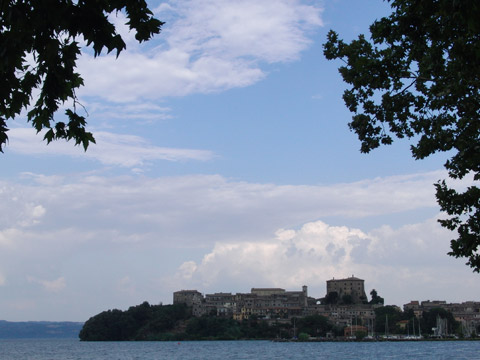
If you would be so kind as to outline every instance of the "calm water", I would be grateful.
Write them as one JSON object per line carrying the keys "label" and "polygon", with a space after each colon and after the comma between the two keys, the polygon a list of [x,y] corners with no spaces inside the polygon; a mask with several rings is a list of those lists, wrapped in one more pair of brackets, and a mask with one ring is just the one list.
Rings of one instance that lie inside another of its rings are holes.
{"label": "calm water", "polygon": [[416,342],[348,343],[274,343],[266,341],[243,341],[233,342],[225,341],[191,342],[82,342],[70,340],[0,340],[0,360],[108,360],[205,359],[243,359],[247,360],[270,359],[387,359],[480,359],[480,342]]}

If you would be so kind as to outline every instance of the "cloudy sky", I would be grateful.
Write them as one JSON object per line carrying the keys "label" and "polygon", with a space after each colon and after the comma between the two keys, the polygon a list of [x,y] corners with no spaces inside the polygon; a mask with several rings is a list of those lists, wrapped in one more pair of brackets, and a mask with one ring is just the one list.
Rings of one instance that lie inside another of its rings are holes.
{"label": "cloudy sky", "polygon": [[147,44],[138,45],[123,24],[126,19],[120,14],[113,19],[127,43],[127,49],[117,60],[114,55],[94,59],[86,49],[78,64],[86,84],[79,94],[97,143],[86,152],[70,143],[53,143],[46,146],[22,118],[10,122],[9,143],[4,154],[0,154],[0,319],[13,321],[36,320],[62,320],[83,321],[105,309],[125,309],[146,300],[153,304],[171,303],[174,290],[196,289],[202,292],[248,292],[253,287],[280,287],[294,291],[308,284],[310,295],[319,298],[326,294],[326,280],[354,275],[365,280],[367,293],[374,287],[388,304],[401,305],[411,300],[442,299],[453,302],[480,300],[479,276],[464,265],[465,261],[447,256],[452,235],[436,222],[441,217],[432,184],[444,177],[444,153],[423,161],[412,160],[406,140],[365,155],[359,153],[359,142],[346,126],[351,116],[341,98],[345,87],[336,68],[341,64],[324,60],[322,51],[328,29],[334,28],[347,41],[368,30],[369,23],[389,13],[389,5],[380,0],[262,0],[175,0],[149,3],[159,19],[167,22],[161,34]]}

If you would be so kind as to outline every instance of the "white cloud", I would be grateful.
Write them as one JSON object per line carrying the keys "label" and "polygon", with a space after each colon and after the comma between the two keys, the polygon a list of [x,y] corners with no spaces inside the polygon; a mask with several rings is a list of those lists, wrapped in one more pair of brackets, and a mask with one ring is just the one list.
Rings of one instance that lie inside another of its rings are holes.
{"label": "white cloud", "polygon": [[[78,68],[86,84],[77,92],[82,104],[102,128],[110,128],[113,122],[126,121],[144,123],[159,121],[172,118],[171,108],[158,105],[158,101],[170,96],[183,96],[195,93],[207,93],[248,86],[257,82],[265,77],[265,64],[293,61],[299,58],[300,54],[310,43],[310,33],[322,25],[321,8],[298,0],[275,0],[234,2],[222,0],[173,0],[158,7],[158,18],[168,17],[168,21],[161,34],[152,39],[145,47],[139,46],[134,38],[134,33],[125,24],[125,16],[120,13],[110,17],[127,43],[127,49],[117,59],[115,54],[103,55],[96,58],[87,50],[78,60]],[[85,154],[82,148],[56,141],[46,147],[40,136],[36,136],[24,129],[10,129],[8,151],[29,154],[60,154],[93,159],[107,165],[134,167],[136,172],[147,162],[159,160],[177,161],[184,160],[209,160],[214,156],[209,150],[164,148],[153,145],[138,137],[94,131],[98,143]]]}
{"label": "white cloud", "polygon": [[137,167],[142,166],[149,162],[158,160],[175,161],[184,161],[188,160],[205,161],[212,159],[215,155],[207,150],[203,150],[159,147],[150,144],[144,139],[138,136],[130,135],[117,134],[99,131],[95,133],[96,144],[91,144],[86,153],[82,146],[73,146],[73,144],[62,140],[52,142],[48,146],[42,140],[42,136],[35,134],[35,130],[28,128],[16,128],[9,131],[9,145],[8,150],[16,153],[38,155],[67,155],[75,157],[81,157],[94,160],[106,165],[113,165],[125,167]]}
{"label": "white cloud", "polygon": [[[143,52],[135,45],[130,46],[117,60],[114,54],[97,58],[85,54],[79,59],[80,70],[86,81],[86,87],[79,93],[83,96],[98,96],[113,102],[131,102],[141,99],[159,99],[166,96],[181,96],[193,93],[205,93],[250,85],[262,79],[265,75],[259,62],[273,63],[297,60],[300,54],[310,43],[308,36],[310,31],[322,26],[321,13],[322,9],[296,0],[268,0],[259,2],[251,0],[236,2],[221,0],[203,0],[199,1],[177,0],[163,5],[158,9],[160,18],[168,17],[168,21],[160,35],[150,41],[150,45],[159,45],[155,49]],[[122,25],[121,33],[126,35],[130,45],[131,33],[126,33]],[[122,16],[115,19],[116,23],[122,23]]]}
{"label": "white cloud", "polygon": [[303,4],[299,1],[286,0],[262,1],[247,0],[239,2],[234,2],[226,0],[206,0],[194,1],[175,1],[176,9],[181,18],[171,28],[167,29],[167,39],[172,48],[181,47],[200,57],[205,54],[221,58],[233,58],[250,57],[270,62],[278,62],[296,60],[300,52],[306,48],[310,41],[306,36],[307,30],[323,25],[320,16],[321,9]]}
{"label": "white cloud", "polygon": [[357,229],[349,229],[345,227],[332,227],[321,221],[308,223],[298,230],[279,230],[275,238],[256,242],[216,243],[211,252],[205,255],[200,264],[189,262],[182,265],[179,273],[181,278],[186,279],[183,269],[187,263],[189,269],[193,269],[188,280],[198,286],[209,289],[218,288],[220,284],[241,284],[246,286],[259,287],[264,286],[296,288],[304,284],[313,284],[318,285],[329,274],[337,276],[347,276],[350,272],[355,270],[351,255],[357,239],[361,240],[363,245],[368,242],[368,236]]}
{"label": "white cloud", "polygon": [[[311,287],[310,295],[319,298],[325,295],[325,281],[333,277],[338,278],[348,277],[353,274],[366,280],[367,290],[376,288],[382,296],[387,296],[387,302],[401,305],[414,298],[426,299],[438,296],[443,298],[449,294],[451,301],[463,301],[469,289],[463,289],[457,293],[452,292],[457,286],[459,276],[473,285],[475,276],[465,276],[465,267],[447,256],[450,233],[439,225],[434,218],[423,222],[394,229],[385,227],[366,233],[359,229],[345,227],[331,226],[321,221],[307,223],[298,230],[279,230],[274,238],[253,242],[217,242],[211,250],[199,263],[188,261],[181,265],[175,278],[178,288],[196,288],[206,292],[221,291],[243,292],[250,287],[284,287],[295,290],[306,284]],[[437,281],[440,276],[441,282]]]}
{"label": "white cloud", "polygon": [[[296,289],[304,284],[309,285],[312,296],[323,296],[326,279],[354,274],[365,279],[369,289],[374,288],[390,302],[403,301],[401,297],[437,298],[446,293],[445,285],[456,290],[447,292],[461,298],[474,298],[474,282],[462,260],[455,260],[446,255],[450,233],[440,227],[434,219],[425,220],[422,209],[438,209],[432,196],[425,195],[434,180],[443,174],[429,173],[373,179],[348,184],[305,186],[284,186],[231,181],[220,176],[188,176],[153,178],[131,176],[114,178],[86,175],[57,177],[26,173],[17,181],[0,181],[0,223],[0,265],[8,271],[7,291],[22,297],[26,274],[33,274],[28,281],[45,289],[44,298],[48,300],[49,292],[62,291],[62,297],[75,298],[79,295],[102,290],[108,294],[80,306],[78,312],[89,316],[106,308],[128,306],[145,300],[171,302],[171,292],[184,288],[198,288],[201,292],[220,291],[246,292],[253,286],[277,286]],[[419,214],[417,223],[403,226],[385,226],[377,219],[374,229],[349,225],[351,221],[358,223],[386,214],[401,218],[403,211]],[[42,220],[25,228],[20,225],[26,214],[30,214],[32,220]],[[29,296],[35,296],[35,287],[29,286]],[[338,223],[338,216],[343,226],[332,225],[332,218]],[[442,282],[435,281],[435,276],[442,277]]]}
{"label": "white cloud", "polygon": [[35,180],[35,182],[39,184],[39,185],[52,186],[60,185],[63,181],[65,177],[58,175],[51,175],[47,176],[42,174],[37,174],[29,172],[25,172],[21,174],[21,178],[26,178],[30,179],[31,178]]}
{"label": "white cloud", "polygon": [[3,215],[0,217],[0,245],[9,243],[8,238],[1,231],[4,228],[9,228],[13,229],[16,226],[25,227],[32,226],[39,223],[46,213],[46,208],[40,203],[29,200],[22,192],[16,193],[13,185],[0,181],[0,199],[2,199],[0,206],[0,213]]}
{"label": "white cloud", "polygon": [[30,283],[35,283],[40,285],[47,291],[56,293],[62,291],[66,286],[66,280],[64,277],[60,277],[54,280],[46,280],[35,278],[37,277],[28,276],[27,279]]}
{"label": "white cloud", "polygon": [[150,123],[155,121],[164,120],[172,118],[171,109],[167,107],[163,107],[157,104],[147,102],[143,103],[119,104],[113,104],[94,102],[84,104],[88,109],[88,114],[98,122],[105,120],[126,120],[130,122],[133,121],[142,121]]}
{"label": "white cloud", "polygon": [[0,230],[0,249],[1,247],[4,252],[6,247],[7,248],[12,248],[14,245],[14,239],[17,238],[17,237],[20,232],[19,230],[12,228],[6,228],[8,229]]}
{"label": "white cloud", "polygon": [[[80,228],[87,224],[90,231],[111,232],[110,238],[120,242],[141,242],[159,232],[167,239],[177,239],[183,243],[204,242],[212,243],[227,236],[245,240],[268,236],[281,227],[294,227],[316,219],[336,217],[351,218],[365,218],[382,215],[400,213],[423,208],[437,209],[430,184],[442,174],[434,172],[407,176],[400,176],[334,185],[299,186],[249,183],[232,181],[217,175],[202,175],[158,178],[134,177],[109,178],[83,175],[78,178],[55,178],[51,181],[45,176],[23,174],[22,184],[4,182],[4,187],[9,190],[0,194],[0,211],[8,215],[0,220],[0,229],[25,220],[32,222],[41,219],[36,228],[58,228],[59,223],[65,228]],[[29,183],[29,175],[33,182]]]}
{"label": "white cloud", "polygon": [[42,217],[45,213],[46,212],[45,208],[41,205],[30,205],[31,207],[31,216],[36,219]]}

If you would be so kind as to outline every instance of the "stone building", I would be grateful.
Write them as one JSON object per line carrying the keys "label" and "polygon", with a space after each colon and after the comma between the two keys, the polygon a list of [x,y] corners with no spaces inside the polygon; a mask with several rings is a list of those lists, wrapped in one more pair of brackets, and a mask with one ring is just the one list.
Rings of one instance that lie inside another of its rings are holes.
{"label": "stone building", "polygon": [[406,312],[410,310],[412,310],[414,314],[417,318],[420,318],[423,312],[423,310],[420,305],[419,301],[413,300],[415,301],[410,301],[410,303],[406,304],[403,305],[403,310]]}
{"label": "stone building", "polygon": [[353,276],[345,279],[333,279],[327,281],[327,297],[332,293],[337,293],[340,300],[343,296],[347,295],[351,296],[351,298],[354,304],[358,304],[366,301],[367,299],[364,286],[364,280],[357,278]]}
{"label": "stone building", "polygon": [[311,305],[307,308],[307,315],[312,315],[317,314],[326,317],[334,324],[338,326],[349,326],[352,324],[362,324],[366,326],[371,330],[372,330],[375,317],[375,309],[382,306],[381,304],[377,304],[373,305],[369,304],[350,304],[352,305],[334,304],[325,305],[319,304]]}
{"label": "stone building", "polygon": [[316,299],[308,298],[308,290],[307,286],[303,286],[301,291],[286,291],[280,288],[252,288],[250,293],[244,294],[237,294],[236,311],[233,317],[237,320],[243,320],[254,316],[266,319],[289,319],[293,317],[300,317],[305,315],[306,310],[309,300],[314,303]]}
{"label": "stone building", "polygon": [[327,281],[327,295],[335,291],[339,296],[350,295],[354,303],[346,304],[341,302],[328,304],[322,303],[317,299],[308,296],[308,287],[304,285],[300,291],[287,291],[281,288],[252,288],[249,293],[217,293],[202,295],[197,290],[184,290],[174,293],[174,303],[182,302],[193,305],[193,316],[201,316],[205,314],[216,314],[216,316],[228,317],[240,321],[254,317],[277,322],[290,322],[292,318],[318,314],[326,317],[338,326],[350,326],[354,325],[365,326],[370,334],[373,330],[373,326],[375,318],[375,309],[382,304],[373,305],[366,303],[366,297],[364,287],[364,280],[352,276],[346,279],[334,279]]}
{"label": "stone building", "polygon": [[301,291],[289,291],[279,288],[252,288],[250,293],[222,293],[206,294],[205,297],[196,290],[182,290],[174,293],[174,303],[184,303],[192,307],[192,312],[194,316],[200,316],[214,313],[218,316],[227,317],[232,317],[237,320],[241,320],[248,319],[252,316],[265,319],[289,319],[293,317],[298,317],[305,316],[309,304],[315,304],[315,299],[308,297],[308,290],[307,286],[303,286]]}
{"label": "stone building", "polygon": [[252,288],[250,293],[259,296],[267,296],[284,294],[285,293],[285,289],[277,288]]}
{"label": "stone building", "polygon": [[196,290],[182,290],[173,293],[173,304],[176,304],[183,303],[192,308],[194,304],[198,304],[202,302],[203,301],[203,297],[201,293]]}

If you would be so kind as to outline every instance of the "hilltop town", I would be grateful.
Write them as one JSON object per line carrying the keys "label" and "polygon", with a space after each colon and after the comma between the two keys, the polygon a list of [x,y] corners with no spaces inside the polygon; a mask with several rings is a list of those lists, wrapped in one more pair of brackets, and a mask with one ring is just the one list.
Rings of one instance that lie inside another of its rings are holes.
{"label": "hilltop town", "polygon": [[464,338],[479,339],[480,329],[480,302],[471,301],[458,304],[449,304],[444,301],[411,301],[402,308],[384,304],[384,300],[374,289],[370,293],[370,300],[365,292],[365,281],[353,276],[345,279],[331,279],[326,282],[326,295],[320,298],[309,296],[308,287],[304,285],[299,291],[288,291],[282,288],[252,288],[250,293],[225,293],[203,294],[197,290],[182,290],[174,292],[172,305],[151,305],[146,301],[125,311],[115,309],[102,312],[90,318],[79,333],[79,338],[84,341],[161,340],[173,341],[186,340],[222,340],[267,339],[282,341],[293,339],[313,341],[390,340],[418,340],[423,339]]}
{"label": "hilltop town", "polygon": [[[326,295],[321,298],[315,298],[308,295],[308,286],[303,286],[301,291],[287,291],[281,288],[252,288],[250,293],[218,293],[202,295],[198,290],[181,290],[173,293],[173,304],[185,304],[192,309],[192,315],[198,317],[209,315],[233,319],[239,321],[247,320],[253,317],[271,322],[289,322],[295,318],[303,318],[313,315],[319,315],[323,316],[336,326],[345,328],[345,336],[361,331],[367,334],[373,334],[378,310],[385,306],[384,301],[374,290],[370,293],[371,297],[369,301],[365,292],[364,280],[353,276],[343,279],[331,279],[326,282]],[[415,335],[415,317],[419,322],[424,314],[434,309],[442,309],[452,314],[454,319],[460,324],[462,332],[468,336],[477,334],[480,327],[480,302],[472,301],[460,303],[448,303],[444,301],[412,301],[402,307],[404,313],[412,314],[413,324],[412,331]],[[440,336],[445,335],[448,331],[447,325],[442,325],[440,317],[437,321],[436,335]],[[411,319],[403,319],[396,324],[399,328],[411,326]],[[382,321],[389,321],[386,314]]]}

